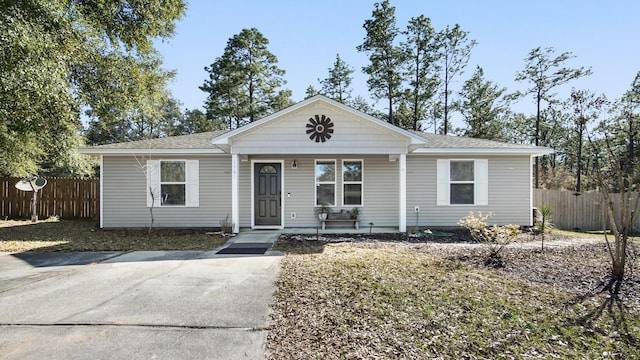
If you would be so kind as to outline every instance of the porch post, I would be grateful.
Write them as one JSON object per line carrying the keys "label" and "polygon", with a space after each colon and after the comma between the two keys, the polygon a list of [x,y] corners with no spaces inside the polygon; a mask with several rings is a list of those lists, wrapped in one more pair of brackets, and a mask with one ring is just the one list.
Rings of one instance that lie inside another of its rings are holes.
{"label": "porch post", "polygon": [[406,176],[406,154],[400,154],[399,161],[399,232],[406,232]]}
{"label": "porch post", "polygon": [[233,232],[238,234],[239,230],[239,167],[239,158],[238,154],[234,153],[232,155],[232,167],[231,172],[232,176],[231,181],[231,193],[232,199],[231,218],[233,226]]}

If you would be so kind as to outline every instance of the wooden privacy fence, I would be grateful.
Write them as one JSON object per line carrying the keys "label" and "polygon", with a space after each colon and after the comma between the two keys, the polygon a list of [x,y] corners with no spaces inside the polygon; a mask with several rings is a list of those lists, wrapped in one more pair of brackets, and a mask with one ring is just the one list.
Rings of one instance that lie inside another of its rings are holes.
{"label": "wooden privacy fence", "polygon": [[[55,215],[63,219],[96,219],[99,215],[99,179],[51,178],[46,178],[47,184],[44,188],[38,191],[37,198],[37,215],[41,220]],[[15,189],[15,185],[21,178],[4,177],[0,179],[0,218],[21,219],[30,219],[33,193]]]}
{"label": "wooden privacy fence", "polygon": [[[578,229],[586,231],[601,230],[609,224],[607,216],[605,212],[603,197],[599,192],[590,192],[578,193],[570,191],[558,190],[534,189],[534,197],[533,202],[535,207],[539,208],[543,205],[547,205],[551,207],[553,214],[552,222],[557,228],[570,230],[574,229]],[[618,194],[613,194],[612,199],[617,209],[619,209],[620,198]],[[640,215],[635,218],[634,229],[640,232]]]}

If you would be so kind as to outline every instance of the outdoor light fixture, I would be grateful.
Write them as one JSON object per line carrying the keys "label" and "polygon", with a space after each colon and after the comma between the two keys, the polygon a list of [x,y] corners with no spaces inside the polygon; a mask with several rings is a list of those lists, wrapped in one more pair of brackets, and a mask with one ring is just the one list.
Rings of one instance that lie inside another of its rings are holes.
{"label": "outdoor light fixture", "polygon": [[298,165],[296,160],[292,160],[294,161],[291,164],[291,168],[293,169],[297,169]]}

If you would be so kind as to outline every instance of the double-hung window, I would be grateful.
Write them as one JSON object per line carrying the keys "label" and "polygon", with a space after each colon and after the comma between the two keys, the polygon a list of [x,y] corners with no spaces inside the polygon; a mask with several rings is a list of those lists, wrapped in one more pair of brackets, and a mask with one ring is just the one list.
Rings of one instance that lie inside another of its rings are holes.
{"label": "double-hung window", "polygon": [[146,164],[145,173],[147,180],[146,188],[147,204],[148,207],[169,207],[173,206],[182,207],[199,207],[199,160],[147,160]]}
{"label": "double-hung window", "polygon": [[450,179],[449,183],[450,189],[450,204],[467,205],[475,204],[474,198],[475,178],[475,162],[472,160],[452,160],[449,164]]}
{"label": "double-hung window", "polygon": [[358,206],[363,206],[363,160],[344,160],[342,168],[343,172],[343,205]]}
{"label": "double-hung window", "polygon": [[175,205],[182,206],[186,205],[186,161],[160,161],[160,192],[161,206],[168,206]]}
{"label": "double-hung window", "polygon": [[336,202],[336,160],[316,160],[315,165],[316,206],[324,205],[335,206]]}
{"label": "double-hung window", "polygon": [[437,159],[437,205],[488,205],[488,159],[459,160]]}

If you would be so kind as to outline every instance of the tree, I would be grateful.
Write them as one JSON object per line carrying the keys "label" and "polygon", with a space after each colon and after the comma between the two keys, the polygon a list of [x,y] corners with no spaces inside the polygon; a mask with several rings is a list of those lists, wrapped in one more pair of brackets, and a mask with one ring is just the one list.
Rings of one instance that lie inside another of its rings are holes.
{"label": "tree", "polygon": [[631,166],[632,160],[628,158],[625,149],[621,152],[614,139],[604,132],[603,137],[604,146],[592,148],[594,152],[599,150],[597,160],[595,176],[599,190],[603,196],[603,203],[606,213],[604,221],[613,234],[613,241],[610,241],[607,235],[607,231],[604,231],[607,247],[611,261],[611,280],[605,288],[616,296],[624,278],[628,255],[627,251],[636,218],[640,209],[640,168]]}
{"label": "tree", "polygon": [[388,105],[388,123],[396,124],[393,114],[395,100],[399,98],[401,94],[400,88],[402,81],[401,70],[404,62],[403,51],[394,43],[399,31],[396,25],[395,8],[389,4],[389,0],[385,0],[381,3],[375,3],[371,19],[366,20],[363,26],[367,34],[362,44],[356,47],[358,51],[368,53],[370,64],[362,68],[369,77],[367,81],[369,91],[371,91],[376,99],[387,99]]}
{"label": "tree", "polygon": [[421,14],[419,17],[410,19],[406,32],[407,37],[406,42],[402,43],[402,47],[406,57],[406,65],[405,74],[409,79],[409,87],[405,93],[405,98],[411,103],[412,115],[412,126],[413,130],[420,130],[419,122],[427,117],[427,109],[428,103],[435,95],[440,82],[437,73],[440,69],[437,63],[439,54],[436,45],[436,35],[430,19]]}
{"label": "tree", "polygon": [[348,105],[357,110],[362,112],[373,116],[374,111],[371,105],[367,102],[365,98],[359,95],[351,101]]}
{"label": "tree", "polygon": [[[571,52],[565,52],[555,57],[555,50],[552,48],[545,48],[537,47],[530,51],[529,55],[526,59],[525,69],[516,74],[516,81],[528,81],[532,86],[523,93],[517,92],[514,97],[522,97],[530,94],[534,94],[534,100],[536,104],[536,115],[534,135],[535,146],[540,145],[540,127],[542,119],[542,110],[541,106],[542,102],[551,103],[555,102],[554,95],[551,90],[574,79],[589,75],[591,74],[591,70],[583,67],[577,68],[572,68],[564,67],[566,61],[574,57]],[[539,188],[539,157],[535,158],[535,187]]]}
{"label": "tree", "polygon": [[321,94],[321,92],[317,89],[311,85],[309,85],[306,90],[305,93],[305,99],[308,99],[317,95]]}
{"label": "tree", "polygon": [[222,121],[218,120],[211,120],[206,117],[205,113],[198,109],[192,109],[194,110],[186,109],[183,118],[174,127],[172,135],[183,135],[222,130],[226,128],[226,124]]}
{"label": "tree", "polygon": [[440,52],[438,58],[440,61],[440,67],[442,72],[443,96],[443,133],[446,135],[450,126],[448,119],[449,111],[449,96],[451,92],[450,86],[453,78],[457,75],[462,74],[469,60],[471,49],[477,44],[475,40],[468,40],[468,32],[463,31],[457,23],[452,29],[448,26],[437,34],[437,47]]}
{"label": "tree", "polygon": [[598,119],[600,109],[606,104],[607,100],[604,95],[595,96],[595,93],[585,90],[577,90],[573,88],[570,96],[571,104],[573,108],[574,120],[573,122],[576,138],[576,185],[575,192],[581,192],[582,159],[583,143],[587,124],[592,120]]}
{"label": "tree", "polygon": [[604,119],[594,131],[594,136],[588,136],[591,152],[596,155],[593,176],[603,197],[604,212],[603,227],[610,230],[613,234],[613,241],[609,240],[608,231],[604,232],[611,263],[611,279],[604,289],[610,292],[616,300],[617,295],[624,278],[629,255],[628,251],[631,241],[630,237],[634,230],[634,225],[640,209],[640,167],[636,165],[640,154],[637,150],[640,129],[640,71],[632,83],[630,88],[612,107],[613,119]]}
{"label": "tree", "polygon": [[322,88],[321,93],[341,103],[346,104],[351,98],[351,91],[350,86],[353,79],[351,75],[355,70],[340,58],[339,54],[337,54],[333,67],[328,69],[329,73],[328,77],[320,81]]}
{"label": "tree", "polygon": [[[175,77],[175,73],[161,69],[161,62],[158,55],[154,53],[149,53],[143,57],[137,58],[116,54],[109,56],[105,60],[112,63],[108,65],[110,78],[101,80],[99,75],[94,78],[95,82],[86,85],[88,91],[92,92],[92,102],[96,104],[85,112],[89,120],[85,135],[89,144],[96,145],[155,138],[166,136],[173,123],[176,111],[182,116],[175,100],[171,96],[166,84]],[[111,100],[110,102],[100,101],[101,96]]]}
{"label": "tree", "polygon": [[454,106],[462,115],[468,127],[461,132],[465,137],[481,138],[493,140],[503,140],[505,136],[504,133],[504,123],[503,119],[509,111],[508,105],[503,95],[507,88],[501,88],[489,81],[484,81],[484,70],[478,65],[476,70],[470,79],[466,81],[462,89],[459,93],[460,100],[454,103]]}
{"label": "tree", "polygon": [[210,119],[223,119],[229,124],[229,128],[239,127],[274,112],[276,108],[281,108],[289,104],[290,90],[277,90],[287,82],[283,78],[285,71],[277,67],[277,57],[270,52],[267,47],[269,41],[255,28],[243,30],[229,39],[222,56],[216,59],[210,66],[204,68],[209,73],[209,77],[199,89],[209,94],[205,104],[207,115]]}
{"label": "tree", "polygon": [[165,38],[173,34],[175,22],[184,14],[184,4],[182,0],[136,2],[132,1],[104,2],[97,6],[94,2],[54,0],[6,1],[0,13],[0,74],[0,116],[3,120],[0,126],[0,150],[3,154],[0,164],[0,174],[24,176],[36,173],[63,175],[80,175],[91,173],[91,162],[80,156],[75,149],[84,144],[79,132],[81,128],[80,115],[83,110],[92,110],[104,103],[115,109],[120,106],[117,92],[103,92],[98,95],[100,86],[111,78],[112,72],[131,65],[125,61],[112,61],[116,59],[141,58],[153,52],[152,41],[159,37]]}
{"label": "tree", "polygon": [[629,168],[633,168],[637,165],[640,158],[640,73],[639,71],[631,85],[631,89],[626,92],[617,104],[618,117],[618,121],[614,121],[614,124],[618,123],[618,131],[619,137],[626,138],[627,142],[626,149],[626,156]]}

